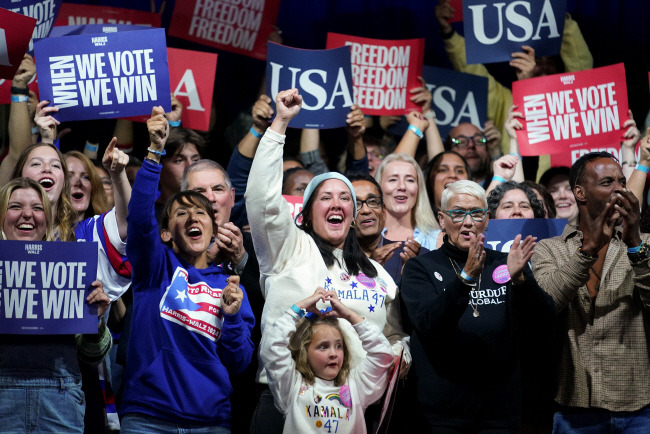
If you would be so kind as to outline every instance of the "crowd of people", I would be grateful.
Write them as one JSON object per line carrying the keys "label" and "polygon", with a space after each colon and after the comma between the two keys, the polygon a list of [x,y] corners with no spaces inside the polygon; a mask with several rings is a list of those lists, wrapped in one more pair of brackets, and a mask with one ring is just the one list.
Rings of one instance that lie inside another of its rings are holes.
{"label": "crowd of people", "polygon": [[[288,129],[303,105],[299,89],[280,90],[274,101],[262,94],[251,107],[251,123],[225,166],[206,158],[203,136],[180,125],[183,107],[173,96],[171,112],[155,106],[145,127],[149,143],[133,143],[138,124],[120,118],[115,124],[115,137],[101,149],[91,142],[62,154],[56,106],[31,98],[12,98],[7,132],[11,143],[0,165],[0,240],[95,242],[98,250],[97,273],[85,301],[98,306],[98,334],[69,335],[0,335],[0,417],[3,432],[244,433],[374,433],[384,420],[382,405],[392,377],[397,391],[386,432],[479,433],[553,432],[650,432],[650,360],[645,319],[650,302],[650,217],[645,213],[644,190],[650,163],[650,128],[643,139],[631,115],[621,126],[621,162],[607,152],[587,152],[570,167],[549,167],[547,157],[521,159],[516,131],[524,128],[525,115],[513,105],[511,92],[493,79],[482,65],[465,65],[464,41],[447,22],[454,9],[444,0],[435,8],[442,39],[455,69],[489,77],[488,124],[461,123],[441,138],[425,81],[409,93],[422,110],[405,116],[411,127],[400,137],[387,133],[398,118],[364,116],[361,107],[352,104],[340,137],[305,129],[299,132],[299,155],[287,152]],[[593,61],[576,24],[567,16],[561,57],[537,59],[529,46],[512,55],[518,79],[591,68]],[[488,248],[485,234],[492,219],[565,219],[562,234],[544,239],[514,233],[507,253]],[[36,70],[32,58],[26,54],[12,82],[12,95],[24,96]],[[322,151],[333,136],[347,144],[336,162]],[[302,207],[293,217],[284,196],[302,196]]]}

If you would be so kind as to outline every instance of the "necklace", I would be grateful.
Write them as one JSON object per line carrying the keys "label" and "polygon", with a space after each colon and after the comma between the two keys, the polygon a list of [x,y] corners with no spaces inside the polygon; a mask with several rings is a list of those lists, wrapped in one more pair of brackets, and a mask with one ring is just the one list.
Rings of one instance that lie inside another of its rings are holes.
{"label": "necklace", "polygon": [[[470,298],[469,303],[473,311],[473,317],[477,318],[481,315],[480,314],[477,307],[477,303],[473,303],[472,301],[472,297],[470,294]],[[460,278],[460,267],[452,258],[448,257],[453,268],[458,277]],[[478,282],[478,288],[480,291],[481,281],[481,275],[479,275]],[[476,288],[472,287],[470,292],[474,292]]]}

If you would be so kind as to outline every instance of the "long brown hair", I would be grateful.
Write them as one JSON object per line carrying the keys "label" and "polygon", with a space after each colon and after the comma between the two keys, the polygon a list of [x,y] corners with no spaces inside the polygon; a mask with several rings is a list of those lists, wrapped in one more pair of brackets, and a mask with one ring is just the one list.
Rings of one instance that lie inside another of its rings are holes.
{"label": "long brown hair", "polygon": [[62,241],[76,241],[76,237],[74,231],[76,212],[72,206],[70,196],[69,174],[65,160],[60,150],[51,144],[41,143],[37,143],[29,146],[22,152],[13,173],[12,178],[22,177],[22,173],[31,152],[42,146],[48,146],[56,152],[60,160],[64,175],[64,183],[62,191],[57,204],[52,203],[52,206],[56,206],[56,212],[53,222],[57,238]]}
{"label": "long brown hair", "polygon": [[95,167],[87,156],[78,151],[69,151],[63,156],[66,158],[76,158],[81,161],[90,180],[91,188],[91,194],[89,206],[81,217],[82,220],[108,211],[108,205],[107,200],[101,179],[96,171]]}

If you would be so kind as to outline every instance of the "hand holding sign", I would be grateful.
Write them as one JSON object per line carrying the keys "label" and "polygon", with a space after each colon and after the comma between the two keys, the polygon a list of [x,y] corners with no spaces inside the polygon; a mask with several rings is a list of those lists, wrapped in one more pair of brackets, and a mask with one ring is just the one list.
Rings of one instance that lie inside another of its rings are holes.
{"label": "hand holding sign", "polygon": [[518,234],[515,238],[507,257],[507,269],[514,284],[519,284],[524,283],[524,279],[523,270],[532,256],[534,247],[535,247],[537,238],[529,235],[521,242],[522,235]]}
{"label": "hand holding sign", "polygon": [[453,29],[449,21],[454,15],[454,10],[450,3],[450,0],[440,0],[438,5],[436,6],[435,11],[436,18],[440,26],[440,30],[441,34],[449,34]]}
{"label": "hand holding sign", "polygon": [[422,85],[408,90],[411,95],[410,100],[421,107],[422,114],[431,110],[432,105],[432,93],[428,90],[426,86],[426,82],[423,77],[419,76],[418,80]]}
{"label": "hand holding sign", "polygon": [[37,106],[35,117],[35,122],[39,129],[43,143],[53,144],[57,136],[57,126],[61,123],[53,118],[50,114],[58,112],[58,108],[54,106],[44,107],[49,104],[49,101],[41,101]]}
{"label": "hand holding sign", "polygon": [[169,122],[176,122],[181,121],[182,114],[183,110],[183,105],[172,93],[171,98],[171,102],[172,112],[166,113],[166,117]]}
{"label": "hand holding sign", "polygon": [[535,57],[535,51],[532,47],[525,45],[522,46],[522,51],[518,52],[512,53],[513,60],[509,61],[509,65],[515,68],[518,80],[522,80],[532,78],[536,64]]}
{"label": "hand holding sign", "polygon": [[274,113],[273,109],[271,106],[272,99],[268,96],[263,94],[259,96],[252,109],[253,125],[258,131],[264,132],[269,126]]}
{"label": "hand holding sign", "polygon": [[228,284],[223,290],[221,298],[221,310],[226,315],[233,315],[239,312],[243,298],[243,291],[239,287],[240,277],[236,275],[228,276]]}
{"label": "hand holding sign", "polygon": [[365,132],[366,127],[365,122],[365,117],[362,111],[358,105],[355,104],[350,107],[351,112],[347,114],[346,121],[347,124],[346,129],[348,137],[353,140],[356,139],[361,138]]}
{"label": "hand holding sign", "polygon": [[164,148],[169,132],[169,127],[167,119],[165,118],[164,109],[160,106],[155,106],[152,110],[152,114],[151,118],[147,120],[147,126],[149,134],[151,147],[156,150],[160,151]]}
{"label": "hand holding sign", "polygon": [[98,317],[102,317],[110,305],[110,301],[109,297],[105,294],[102,283],[96,280],[90,285],[95,288],[86,298],[87,304],[97,304],[97,310]]}
{"label": "hand holding sign", "polygon": [[25,89],[31,81],[34,76],[36,72],[36,67],[32,57],[28,54],[25,54],[13,78],[12,85],[14,87]]}

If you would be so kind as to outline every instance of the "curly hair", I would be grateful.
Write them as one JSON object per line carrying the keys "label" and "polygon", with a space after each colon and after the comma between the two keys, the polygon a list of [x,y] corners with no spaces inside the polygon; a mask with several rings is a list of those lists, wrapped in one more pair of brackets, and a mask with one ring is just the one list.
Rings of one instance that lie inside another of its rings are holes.
{"label": "curly hair", "polygon": [[22,173],[25,166],[31,153],[38,148],[44,146],[49,147],[56,152],[61,163],[64,176],[64,183],[60,197],[51,206],[56,209],[54,217],[54,223],[56,238],[62,241],[76,241],[74,229],[76,222],[77,213],[72,206],[70,196],[70,186],[68,169],[63,155],[58,148],[50,144],[42,143],[37,143],[29,146],[22,152],[13,173],[12,178],[22,177]]}
{"label": "curly hair", "polygon": [[308,361],[308,348],[312,340],[315,326],[327,326],[335,328],[341,336],[343,348],[343,360],[341,368],[334,380],[335,386],[339,387],[345,384],[350,370],[350,355],[346,339],[337,319],[333,317],[315,317],[301,319],[297,326],[295,331],[291,333],[288,347],[295,362],[296,368],[301,374],[304,380],[309,384],[313,384],[315,379],[315,375]]}
{"label": "curly hair", "polygon": [[522,183],[518,183],[514,181],[509,181],[499,185],[492,190],[487,198],[489,217],[495,220],[497,209],[506,193],[511,190],[518,189],[524,192],[533,210],[534,218],[545,218],[545,211],[544,207],[537,197],[534,191],[527,185]]}

